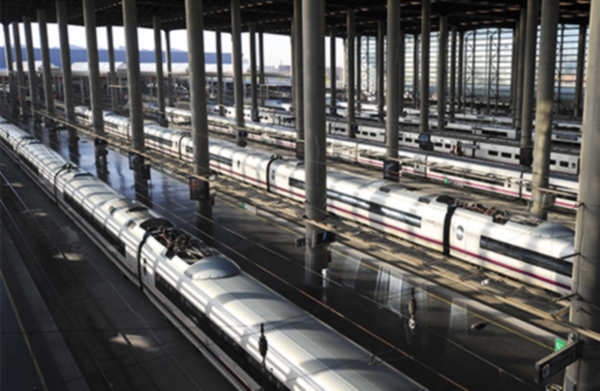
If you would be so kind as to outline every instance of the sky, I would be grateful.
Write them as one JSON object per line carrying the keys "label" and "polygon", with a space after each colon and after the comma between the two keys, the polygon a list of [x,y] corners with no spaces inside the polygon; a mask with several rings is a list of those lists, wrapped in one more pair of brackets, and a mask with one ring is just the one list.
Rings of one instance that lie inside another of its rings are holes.
{"label": "sky", "polygon": [[[291,64],[290,36],[282,35],[264,34],[264,46],[265,64],[274,66]],[[140,28],[138,32],[139,49],[154,50],[154,35],[152,29]],[[83,26],[69,26],[69,37],[71,45],[82,47],[86,47],[85,31]],[[187,36],[185,30],[171,31],[171,48],[187,51]],[[59,47],[59,38],[57,24],[48,23],[48,38],[50,47]],[[211,31],[205,31],[204,36],[205,52],[216,52],[215,39],[215,33]],[[114,26],[113,29],[114,47],[125,47],[123,28]],[[99,27],[97,30],[98,48],[107,49],[107,36],[105,27]],[[244,60],[249,60],[249,37],[248,33],[242,33],[242,48]],[[343,45],[341,39],[337,39],[336,60],[338,68],[343,66]],[[232,47],[230,34],[222,33],[222,47],[224,52],[230,52]],[[34,47],[39,47],[40,43],[38,24],[32,22],[32,36]],[[329,38],[325,39],[326,63],[329,67]],[[25,46],[23,25],[20,24],[21,45]],[[4,38],[3,29],[0,29],[0,46],[4,46]],[[165,37],[163,32],[163,47],[165,51]],[[12,37],[12,27],[11,30],[11,42],[13,42]]]}

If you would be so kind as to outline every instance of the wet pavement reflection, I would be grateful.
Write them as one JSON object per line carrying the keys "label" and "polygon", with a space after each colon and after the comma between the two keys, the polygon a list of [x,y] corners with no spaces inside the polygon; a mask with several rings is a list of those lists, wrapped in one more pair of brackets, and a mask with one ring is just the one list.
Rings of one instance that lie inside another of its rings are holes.
{"label": "wet pavement reflection", "polygon": [[[442,288],[422,287],[396,268],[364,260],[350,252],[346,256],[336,253],[328,271],[329,282],[322,289],[304,286],[304,250],[295,247],[294,241],[299,235],[292,230],[246,213],[241,207],[217,195],[212,222],[197,213],[197,203],[189,199],[188,185],[152,168],[146,194],[136,193],[136,181],[127,156],[122,155],[109,148],[106,157],[106,167],[97,167],[93,142],[82,137],[77,144],[78,152],[67,131],[60,131],[54,144],[62,155],[79,157],[79,166],[95,174],[102,172],[104,180],[122,194],[146,203],[178,225],[218,248],[237,262],[245,271],[320,318],[374,353],[373,366],[382,359],[433,390],[469,389],[497,390],[542,389],[533,383],[533,363],[550,352],[552,348],[546,338],[538,340],[523,332],[510,331],[498,321],[474,314],[467,299]],[[42,139],[49,142],[45,134]]]}

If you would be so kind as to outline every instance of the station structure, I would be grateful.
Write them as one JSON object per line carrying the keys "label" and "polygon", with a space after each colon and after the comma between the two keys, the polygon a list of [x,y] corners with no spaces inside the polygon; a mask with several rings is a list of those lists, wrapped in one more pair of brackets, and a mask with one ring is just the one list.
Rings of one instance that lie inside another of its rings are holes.
{"label": "station structure", "polygon": [[[188,0],[182,1],[90,0],[22,1],[4,0],[0,5],[0,20],[3,24],[8,72],[5,111],[14,118],[31,117],[52,127],[54,122],[75,123],[75,104],[67,25],[85,25],[89,76],[89,99],[93,115],[96,158],[100,165],[107,155],[102,109],[117,107],[120,90],[116,77],[112,27],[123,25],[127,55],[127,99],[131,130],[132,170],[142,188],[146,186],[143,100],[137,28],[154,28],[156,55],[156,100],[163,122],[167,105],[173,105],[175,91],[172,74],[170,31],[187,28],[189,87],[192,137],[194,142],[193,175],[190,179],[191,193],[204,216],[211,216],[211,200],[207,108],[208,103],[203,32],[209,30],[217,32],[217,104],[222,115],[225,108],[221,32],[231,33],[236,135],[237,145],[246,146],[241,33],[250,33],[250,73],[251,117],[256,122],[265,98],[258,91],[265,82],[264,57],[264,34],[289,34],[292,40],[292,96],[297,143],[296,156],[304,161],[306,172],[306,244],[305,263],[310,270],[320,270],[327,266],[327,243],[320,240],[326,207],[326,114],[337,114],[339,100],[346,100],[345,119],[350,137],[355,137],[357,111],[363,103],[361,84],[371,49],[360,42],[375,40],[375,95],[379,120],[385,122],[386,148],[383,177],[393,179],[398,170],[398,118],[409,105],[418,105],[420,116],[420,148],[427,149],[431,146],[430,105],[437,104],[437,131],[444,131],[445,122],[468,107],[476,107],[474,76],[466,68],[474,69],[477,51],[475,34],[482,29],[497,30],[496,60],[500,63],[501,38],[510,30],[512,37],[508,110],[519,136],[521,165],[533,167],[531,214],[544,219],[549,205],[548,181],[553,120],[557,105],[556,68],[563,50],[557,51],[557,36],[564,42],[565,26],[578,26],[575,84],[571,117],[583,121],[575,245],[577,254],[569,322],[600,333],[600,240],[600,167],[595,149],[600,143],[600,0],[507,0],[495,1],[447,0],[326,1],[314,0]],[[565,372],[564,389],[582,391],[600,389],[598,342],[581,335],[582,357]],[[50,65],[47,26],[49,22],[58,24],[61,54],[61,85],[57,85]],[[109,90],[101,89],[97,29],[100,25],[107,28],[109,63]],[[329,73],[326,78],[325,36],[345,39],[344,90],[336,86],[336,39],[330,39]],[[39,24],[42,59],[41,81],[33,59],[32,21]],[[430,73],[430,48],[432,32],[437,32],[435,96],[431,96]],[[492,46],[488,45],[487,105],[490,106],[492,76],[499,79],[492,71]],[[59,89],[63,98],[64,115],[58,114],[54,98]],[[412,57],[411,83],[405,79],[407,58]],[[20,49],[24,38],[26,49],[27,73]],[[162,31],[166,38],[166,60],[162,55]],[[467,38],[472,35],[471,53],[467,53]],[[25,37],[20,37],[19,23],[24,25]],[[69,131],[74,140],[77,136],[75,127]],[[468,54],[473,63],[465,61]]]}

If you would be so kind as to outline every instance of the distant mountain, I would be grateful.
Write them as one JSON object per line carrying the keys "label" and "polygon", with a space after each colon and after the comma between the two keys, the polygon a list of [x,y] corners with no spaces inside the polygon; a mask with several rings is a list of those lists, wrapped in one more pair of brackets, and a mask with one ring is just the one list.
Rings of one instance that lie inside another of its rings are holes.
{"label": "distant mountain", "polygon": [[[75,46],[71,46],[71,63],[87,61],[87,52],[85,48]],[[188,59],[187,52],[178,50],[172,50],[172,59],[173,63],[187,63]],[[140,62],[145,63],[154,63],[156,58],[153,50],[142,50],[140,53]],[[59,67],[61,66],[60,48],[51,48],[50,53],[51,63]],[[121,47],[115,49],[115,62],[125,62],[126,59],[125,48]],[[212,52],[206,52],[205,56],[207,64],[216,64],[216,53]],[[99,49],[99,62],[108,62],[108,51],[105,49]],[[5,69],[6,67],[4,47],[0,47],[0,69]],[[223,64],[231,64],[232,60],[231,53],[223,53]],[[39,48],[34,48],[34,56],[36,60],[41,60],[41,52]],[[22,53],[23,59],[26,60],[26,48],[22,47]],[[166,55],[163,51],[163,60],[166,61]],[[14,60],[14,49],[13,51],[13,62]]]}

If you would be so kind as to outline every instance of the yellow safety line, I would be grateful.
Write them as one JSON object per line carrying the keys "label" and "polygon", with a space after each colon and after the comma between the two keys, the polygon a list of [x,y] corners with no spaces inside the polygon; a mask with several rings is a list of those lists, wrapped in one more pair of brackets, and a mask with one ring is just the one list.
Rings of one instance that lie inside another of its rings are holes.
{"label": "yellow safety line", "polygon": [[46,382],[34,353],[23,324],[17,308],[9,288],[2,270],[0,270],[0,278],[5,286],[5,290],[9,299],[12,308],[15,314],[15,317],[24,339],[26,345],[32,359],[34,367],[40,379],[42,386],[45,391],[49,391]]}

